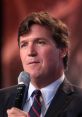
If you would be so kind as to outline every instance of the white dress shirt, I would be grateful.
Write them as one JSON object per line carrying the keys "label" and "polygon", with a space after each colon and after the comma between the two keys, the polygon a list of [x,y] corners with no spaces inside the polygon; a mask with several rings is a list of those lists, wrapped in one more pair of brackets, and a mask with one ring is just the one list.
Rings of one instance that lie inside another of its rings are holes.
{"label": "white dress shirt", "polygon": [[[55,81],[47,86],[41,89],[40,90],[42,94],[42,100],[41,101],[42,105],[41,112],[41,116],[39,117],[44,117],[47,110],[51,102],[51,101],[55,95],[61,83],[63,82],[64,78],[64,73],[60,78]],[[31,106],[32,106],[33,102],[33,97],[31,97],[31,93],[32,94],[35,89],[36,91],[36,89],[30,82],[29,86],[27,99],[23,107],[23,109],[26,113],[27,112],[29,111]]]}

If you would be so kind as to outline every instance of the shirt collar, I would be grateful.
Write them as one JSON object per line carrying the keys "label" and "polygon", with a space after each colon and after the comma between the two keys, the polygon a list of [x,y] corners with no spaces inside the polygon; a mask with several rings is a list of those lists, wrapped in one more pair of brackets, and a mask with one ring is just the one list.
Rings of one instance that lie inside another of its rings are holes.
{"label": "shirt collar", "polygon": [[60,78],[55,81],[47,86],[41,89],[41,90],[45,104],[51,103],[49,102],[52,100],[56,93],[61,83],[63,82],[65,75],[63,74]]}
{"label": "shirt collar", "polygon": [[[55,95],[60,85],[63,81],[65,76],[63,72],[63,75],[58,79],[52,83],[45,87],[41,89],[40,89],[45,103],[46,104],[50,103],[50,102]],[[32,95],[33,91],[37,89],[31,84],[31,83],[30,81],[28,92],[28,96],[27,100],[29,100],[31,95]]]}
{"label": "shirt collar", "polygon": [[36,90],[36,89],[31,83],[30,81],[28,92],[28,100],[29,100],[34,90]]}

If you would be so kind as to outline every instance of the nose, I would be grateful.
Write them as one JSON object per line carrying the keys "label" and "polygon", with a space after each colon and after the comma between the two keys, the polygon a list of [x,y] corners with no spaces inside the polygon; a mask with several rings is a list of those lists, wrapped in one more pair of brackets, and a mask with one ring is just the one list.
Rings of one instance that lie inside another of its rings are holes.
{"label": "nose", "polygon": [[37,55],[37,51],[35,45],[34,45],[31,43],[30,43],[27,50],[28,52],[28,56],[29,56],[33,57]]}

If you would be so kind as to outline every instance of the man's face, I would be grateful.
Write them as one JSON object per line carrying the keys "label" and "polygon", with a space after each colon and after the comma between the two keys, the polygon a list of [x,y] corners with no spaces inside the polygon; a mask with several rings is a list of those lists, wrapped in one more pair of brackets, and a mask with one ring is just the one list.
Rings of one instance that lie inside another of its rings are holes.
{"label": "man's face", "polygon": [[53,76],[54,78],[54,73],[55,75],[58,71],[61,65],[62,60],[60,56],[60,52],[58,48],[56,47],[55,43],[52,38],[51,33],[48,29],[40,25],[36,24],[32,26],[29,32],[29,33],[26,34],[20,37],[20,55],[24,70],[30,74],[32,80],[33,79],[37,79],[44,77],[42,78],[48,79],[49,77],[49,79]]}

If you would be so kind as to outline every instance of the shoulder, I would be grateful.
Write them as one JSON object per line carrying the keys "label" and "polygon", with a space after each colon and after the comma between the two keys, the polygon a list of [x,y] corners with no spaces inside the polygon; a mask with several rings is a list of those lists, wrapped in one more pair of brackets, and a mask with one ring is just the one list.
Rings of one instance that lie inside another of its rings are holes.
{"label": "shoulder", "polygon": [[78,87],[79,86],[72,85],[74,93],[73,95],[77,98],[75,99],[78,99],[79,102],[81,100],[82,103],[82,88]]}
{"label": "shoulder", "polygon": [[[59,96],[60,96],[59,99],[62,100],[64,101],[63,104],[62,108],[65,107],[67,108],[64,108],[63,112],[65,112],[68,116],[69,113],[73,115],[73,117],[78,117],[79,114],[82,113],[82,88],[81,88],[77,86],[76,86],[65,79],[61,86],[59,93],[60,93]],[[63,99],[62,99],[61,94],[63,97]],[[61,99],[60,98],[61,96]]]}
{"label": "shoulder", "polygon": [[[71,99],[72,102],[75,103],[76,105],[78,105],[78,108],[80,104],[82,106],[82,88],[81,88],[69,82],[69,81],[66,81],[64,85],[65,86],[66,90],[63,91],[68,91],[68,97],[71,97],[70,99]],[[66,86],[65,85],[66,85]]]}
{"label": "shoulder", "polygon": [[15,99],[16,94],[17,90],[16,92],[17,88],[17,86],[10,86],[12,87],[8,87],[6,88],[0,89],[0,109],[4,107],[6,106],[4,105],[10,105],[10,103],[13,103]]}
{"label": "shoulder", "polygon": [[82,88],[79,87],[73,84],[66,79],[65,79],[61,86],[61,88],[65,94],[72,96],[75,98],[81,98],[82,101]]}
{"label": "shoulder", "polygon": [[0,115],[1,115],[6,117],[7,115],[6,116],[6,111],[7,109],[12,107],[13,104],[14,106],[14,102],[16,94],[17,86],[10,86],[12,87],[8,87],[6,88],[0,89]]}
{"label": "shoulder", "polygon": [[17,89],[17,85],[15,85],[13,86],[0,89],[0,98],[1,96],[2,95],[6,95],[10,94],[15,93]]}

